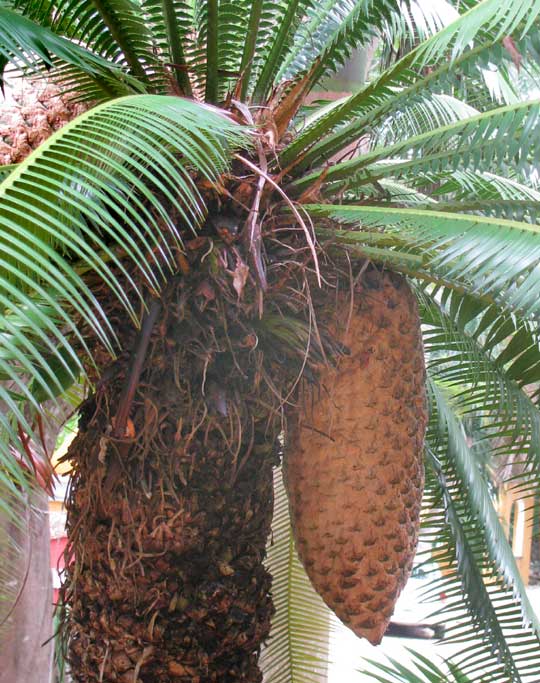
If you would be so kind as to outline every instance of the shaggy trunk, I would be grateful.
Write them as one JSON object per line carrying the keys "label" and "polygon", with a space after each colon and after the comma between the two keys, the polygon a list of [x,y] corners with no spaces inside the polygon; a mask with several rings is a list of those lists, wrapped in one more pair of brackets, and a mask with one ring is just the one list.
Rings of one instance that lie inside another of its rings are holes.
{"label": "shaggy trunk", "polygon": [[273,608],[269,593],[271,578],[262,564],[272,515],[272,472],[281,422],[278,399],[262,377],[266,375],[249,320],[257,318],[257,301],[240,304],[230,283],[220,282],[199,263],[189,284],[178,278],[163,296],[159,316],[155,305],[138,334],[126,325],[120,332],[124,348],[132,349],[131,359],[123,356],[101,376],[107,377],[81,411],[80,433],[67,452],[75,468],[68,503],[68,575],[64,590],[70,665],[76,682],[162,683],[253,682],[262,680],[257,663],[260,645],[268,635]]}
{"label": "shaggy trunk", "polygon": [[[74,566],[73,575],[71,664],[75,681],[179,681],[260,681],[257,665],[257,653],[262,640],[267,636],[272,609],[269,596],[270,578],[262,564],[265,543],[271,519],[271,460],[265,452],[263,434],[256,439],[255,451],[233,484],[229,484],[236,467],[220,434],[209,434],[204,444],[204,432],[191,449],[193,465],[185,468],[172,462],[161,477],[151,452],[140,480],[134,471],[119,473],[120,479],[103,491],[102,500],[94,515],[84,508],[101,487],[93,476],[76,481],[70,507],[71,529],[81,518],[85,520],[78,537],[86,553]],[[78,447],[83,449],[79,472],[95,451],[97,430],[82,434]],[[154,395],[141,395],[141,400],[154,401]]]}

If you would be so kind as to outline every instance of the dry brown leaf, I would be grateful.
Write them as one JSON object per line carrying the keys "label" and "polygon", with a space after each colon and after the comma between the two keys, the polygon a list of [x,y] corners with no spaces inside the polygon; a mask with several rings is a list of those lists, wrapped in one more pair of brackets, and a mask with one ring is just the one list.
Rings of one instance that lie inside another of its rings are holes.
{"label": "dry brown leaf", "polygon": [[237,294],[239,299],[241,298],[249,275],[249,266],[237,255],[237,261],[235,269],[233,275],[233,286]]}

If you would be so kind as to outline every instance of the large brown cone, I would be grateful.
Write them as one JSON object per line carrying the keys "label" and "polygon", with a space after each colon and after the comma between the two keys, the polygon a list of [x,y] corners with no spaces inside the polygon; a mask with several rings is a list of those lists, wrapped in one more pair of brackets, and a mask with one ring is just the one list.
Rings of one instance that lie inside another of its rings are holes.
{"label": "large brown cone", "polygon": [[[369,273],[355,294],[354,309],[348,330],[340,335],[351,353],[340,360],[337,369],[324,369],[317,390],[306,390],[303,397],[304,411],[293,420],[285,468],[294,533],[299,555],[314,586],[335,614],[357,634],[376,644],[380,642],[390,620],[397,599],[409,576],[416,548],[424,477],[422,451],[426,422],[424,361],[419,319],[415,299],[405,280],[394,274]],[[336,316],[336,328],[348,315],[348,302],[343,300]]]}

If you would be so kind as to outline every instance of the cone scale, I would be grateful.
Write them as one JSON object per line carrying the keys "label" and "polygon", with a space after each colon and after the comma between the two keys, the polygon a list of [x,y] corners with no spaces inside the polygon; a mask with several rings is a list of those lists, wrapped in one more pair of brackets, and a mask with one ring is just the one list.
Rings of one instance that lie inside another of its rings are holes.
{"label": "cone scale", "polygon": [[[321,372],[318,387],[305,389],[301,398],[301,409],[292,420],[287,455],[284,464],[294,536],[300,558],[314,587],[337,616],[357,634],[375,644],[380,642],[391,618],[397,599],[409,576],[417,544],[424,475],[422,453],[426,423],[425,370],[419,318],[415,298],[405,280],[396,274],[371,272],[356,290],[352,315],[346,330],[340,330],[336,321],[336,332],[351,354],[341,358],[336,368],[326,368]],[[341,323],[349,301],[338,302]]]}

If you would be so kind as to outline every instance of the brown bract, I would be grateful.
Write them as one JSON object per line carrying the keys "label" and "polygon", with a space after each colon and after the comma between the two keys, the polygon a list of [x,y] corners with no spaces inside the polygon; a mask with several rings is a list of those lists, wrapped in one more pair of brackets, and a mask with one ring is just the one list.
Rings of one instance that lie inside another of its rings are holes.
{"label": "brown bract", "polygon": [[424,478],[422,452],[426,422],[424,361],[419,319],[415,299],[405,280],[396,274],[367,273],[356,292],[349,327],[344,331],[348,307],[345,297],[338,298],[334,316],[336,332],[350,349],[350,355],[340,358],[337,368],[322,370],[318,388],[306,388],[301,398],[303,409],[293,417],[285,467],[294,533],[299,555],[315,588],[338,617],[358,635],[365,637],[373,644],[379,643],[387,627],[397,599],[410,573],[417,543],[420,510]]}
{"label": "brown bract", "polygon": [[0,165],[14,164],[22,161],[45,140],[67,123],[86,110],[87,106],[71,101],[54,85],[45,81],[34,83],[24,80],[12,80],[6,90],[6,101],[2,103],[0,113]]}

